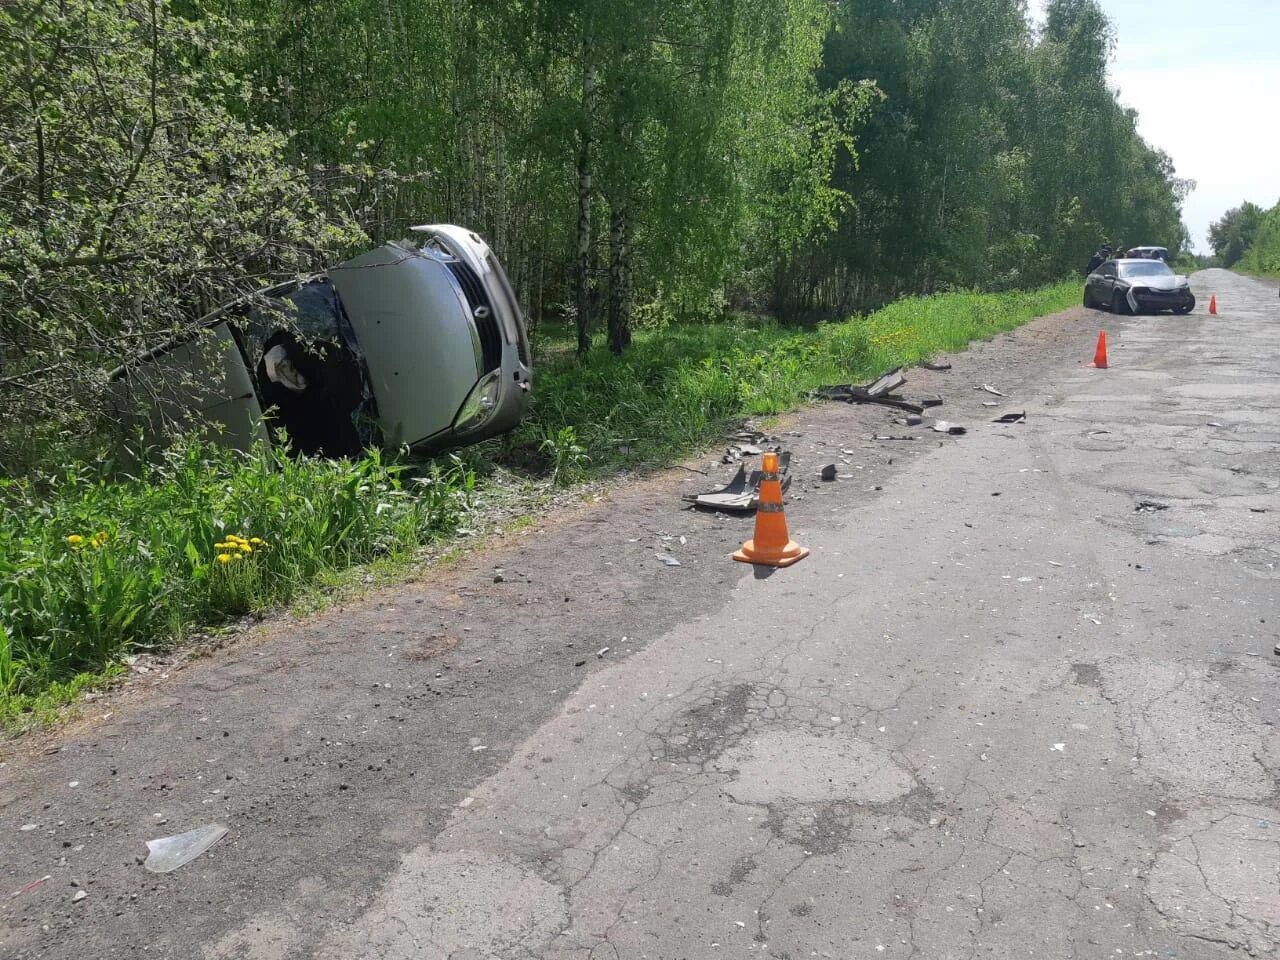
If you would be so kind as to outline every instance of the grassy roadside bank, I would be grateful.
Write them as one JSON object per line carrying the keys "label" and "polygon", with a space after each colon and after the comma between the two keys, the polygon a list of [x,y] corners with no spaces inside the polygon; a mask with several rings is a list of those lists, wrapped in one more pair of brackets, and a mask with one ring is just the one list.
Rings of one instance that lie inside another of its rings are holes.
{"label": "grassy roadside bank", "polygon": [[801,330],[748,319],[639,331],[632,350],[620,359],[599,351],[581,365],[573,357],[568,339],[548,330],[539,338],[535,412],[512,436],[436,465],[408,469],[373,455],[354,464],[291,460],[266,449],[249,456],[192,447],[174,450],[162,463],[133,479],[105,481],[99,465],[68,467],[55,477],[0,481],[0,725],[12,728],[38,718],[111,674],[131,651],[165,644],[236,615],[284,604],[335,572],[385,558],[411,559],[424,544],[449,537],[487,494],[483,474],[495,464],[567,485],[631,468],[670,463],[712,439],[735,417],[779,413],[795,407],[818,385],[864,379],[1001,332],[1077,303],[1079,284],[1071,282],[1027,292],[941,295],[900,301],[870,316]]}

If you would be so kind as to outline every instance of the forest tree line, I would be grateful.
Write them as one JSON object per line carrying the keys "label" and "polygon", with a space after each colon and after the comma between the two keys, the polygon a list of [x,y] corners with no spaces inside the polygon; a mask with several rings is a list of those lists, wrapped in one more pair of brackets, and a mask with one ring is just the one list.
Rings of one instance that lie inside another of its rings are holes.
{"label": "forest tree line", "polygon": [[1214,252],[1214,264],[1227,268],[1239,268],[1249,273],[1280,277],[1280,201],[1268,210],[1254,203],[1247,201],[1227,211],[1209,227],[1209,243]]}
{"label": "forest tree line", "polygon": [[770,313],[787,322],[855,313],[910,292],[1029,286],[1076,272],[1103,241],[1183,246],[1180,203],[1187,190],[1164,153],[1144,142],[1106,80],[1112,30],[1096,0],[1051,0],[1043,28],[1029,26],[1022,0],[40,0],[0,5],[0,414],[8,424],[68,424],[93,398],[103,370],[233,295],[325,265],[422,222],[461,222],[486,237],[504,261],[533,323],[576,322],[583,352],[599,332],[620,352],[637,324],[713,319],[731,309]]}

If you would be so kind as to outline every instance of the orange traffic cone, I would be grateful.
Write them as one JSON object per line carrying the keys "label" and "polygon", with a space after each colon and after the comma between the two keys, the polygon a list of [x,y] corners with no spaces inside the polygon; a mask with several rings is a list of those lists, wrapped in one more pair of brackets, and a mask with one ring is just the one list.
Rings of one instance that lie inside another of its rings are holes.
{"label": "orange traffic cone", "polygon": [[733,556],[735,561],[777,567],[787,567],[805,558],[810,551],[790,540],[783,508],[782,490],[779,475],[779,458],[776,452],[764,453],[754,534]]}
{"label": "orange traffic cone", "polygon": [[1218,312],[1216,300],[1216,295],[1211,295],[1211,298],[1208,311],[1210,315],[1218,316]]}
{"label": "orange traffic cone", "polygon": [[1094,358],[1094,366],[1101,369],[1106,369],[1108,366],[1107,343],[1106,335],[1105,331],[1100,331]]}

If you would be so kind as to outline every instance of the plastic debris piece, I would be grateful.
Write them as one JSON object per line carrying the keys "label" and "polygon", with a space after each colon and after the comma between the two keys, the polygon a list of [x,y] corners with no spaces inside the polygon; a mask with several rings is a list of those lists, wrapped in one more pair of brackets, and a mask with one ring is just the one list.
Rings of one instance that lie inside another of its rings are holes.
{"label": "plastic debris piece", "polygon": [[1153,512],[1168,510],[1170,505],[1148,500],[1143,500],[1138,503],[1135,508],[1135,512]]}
{"label": "plastic debris piece", "polygon": [[913,441],[917,438],[913,436],[882,435],[874,435],[872,439],[879,441]]}
{"label": "plastic debris piece", "polygon": [[1007,413],[995,419],[993,422],[1007,424],[1020,424],[1026,422],[1026,413],[1025,411],[1016,413]]}
{"label": "plastic debris piece", "polygon": [[836,480],[837,476],[837,469],[834,464],[830,464],[823,467],[820,472],[821,480],[825,482],[832,482]]}
{"label": "plastic debris piece", "polygon": [[1051,748],[1052,751],[1059,752],[1065,752],[1066,743],[1054,743]]}
{"label": "plastic debris piece", "polygon": [[73,903],[79,903],[89,896],[88,892],[82,889],[78,891],[73,895],[72,900]]}
{"label": "plastic debris piece", "polygon": [[25,885],[11,894],[11,898],[15,898],[32,890],[51,879],[51,875],[46,875]]}
{"label": "plastic debris piece", "polygon": [[951,435],[963,435],[967,433],[967,429],[962,426],[954,425],[947,421],[943,420],[937,420],[929,428],[935,432],[944,433]]}
{"label": "plastic debris piece", "polygon": [[598,659],[603,657],[610,649],[610,646],[605,646],[596,652],[596,656]]}
{"label": "plastic debris piece", "polygon": [[928,361],[924,361],[919,365],[924,369],[937,372],[948,371],[952,369],[952,365],[948,362],[937,363]]}
{"label": "plastic debris piece", "polygon": [[1008,396],[990,384],[982,384],[978,389],[996,396],[1004,397]]}
{"label": "plastic debris piece", "polygon": [[666,566],[681,566],[681,562],[675,558],[668,554],[658,553],[654,556]]}
{"label": "plastic debris piece", "polygon": [[923,416],[916,414],[909,414],[905,420],[906,425],[911,426],[917,426],[923,424]]}
{"label": "plastic debris piece", "polygon": [[156,873],[168,873],[180,868],[203,854],[227,834],[229,829],[219,824],[208,824],[180,834],[146,841],[149,855],[143,865],[148,871]]}

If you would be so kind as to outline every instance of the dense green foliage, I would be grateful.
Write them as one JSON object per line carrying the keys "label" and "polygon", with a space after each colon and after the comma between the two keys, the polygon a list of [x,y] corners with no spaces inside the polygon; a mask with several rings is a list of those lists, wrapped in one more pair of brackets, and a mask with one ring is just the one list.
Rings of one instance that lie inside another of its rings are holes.
{"label": "dense green foliage", "polygon": [[[134,479],[104,483],[97,465],[63,469],[58,475],[0,485],[0,720],[12,720],[42,703],[63,698],[127,653],[235,614],[288,600],[318,576],[379,557],[403,554],[454,527],[484,486],[460,463],[411,477],[371,456],[354,464],[289,459],[264,449],[249,457],[188,445]],[[679,324],[638,331],[634,346],[621,358],[599,350],[584,364],[573,357],[573,330],[564,324],[543,338],[539,359],[542,376],[534,415],[515,438],[470,455],[503,461],[540,449],[561,482],[606,475],[619,468],[661,464],[714,438],[733,417],[790,410],[818,385],[864,378],[994,334],[1076,302],[1079,284],[1072,282],[1026,293],[948,294],[900,301],[866,318],[799,330],[741,316],[718,324]]]}
{"label": "dense green foliage", "polygon": [[1237,265],[1248,273],[1275,276],[1280,275],[1280,202],[1266,212],[1259,209],[1247,241]]}
{"label": "dense green foliage", "polygon": [[1261,223],[1264,211],[1258,205],[1246,201],[1240,206],[1227,211],[1221,218],[1210,226],[1209,241],[1215,255],[1222,267],[1230,268],[1237,264],[1253,244]]}
{"label": "dense green foliage", "polygon": [[1175,178],[1170,159],[1138,137],[1133,112],[1120,106],[1107,83],[1106,70],[1112,39],[1108,23],[1094,0],[1050,0],[1043,35],[1031,37],[1019,2],[1012,0],[858,0],[838,5],[838,24],[828,43],[823,72],[828,85],[851,77],[873,79],[884,96],[857,138],[859,161],[842,163],[834,184],[852,198],[833,237],[817,237],[800,270],[781,271],[780,305],[844,312],[912,291],[971,287],[1000,288],[1022,286],[1078,272],[1105,239],[1117,246],[1151,242],[1177,251],[1187,241],[1179,206],[1190,184]]}
{"label": "dense green foliage", "polygon": [[41,456],[40,440],[81,434],[104,370],[235,293],[321,263],[364,239],[345,202],[346,173],[303,169],[300,159],[287,157],[286,135],[238,117],[254,93],[229,64],[240,37],[230,23],[214,19],[184,20],[167,3],[114,0],[34,0],[0,7],[0,383],[0,463],[27,463]]}
{"label": "dense green foliage", "polygon": [[91,415],[104,370],[234,293],[323,265],[371,241],[398,237],[414,222],[462,222],[488,237],[503,259],[534,322],[578,319],[580,351],[600,328],[619,352],[638,326],[749,309],[791,320],[871,308],[906,292],[1027,286],[1077,271],[1102,239],[1181,245],[1180,183],[1165,156],[1144,143],[1105,82],[1111,35],[1097,0],[1052,0],[1042,37],[1027,25],[1021,0],[647,0],[32,0],[0,6],[0,462],[24,466],[95,432]]}

